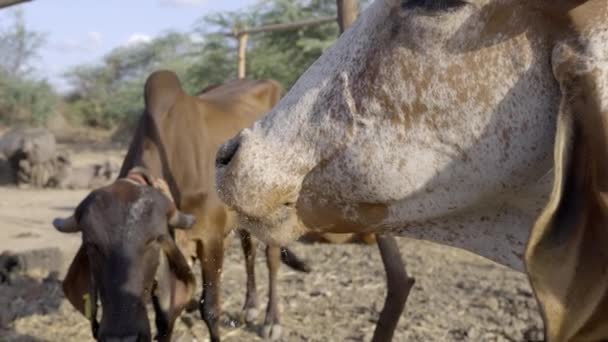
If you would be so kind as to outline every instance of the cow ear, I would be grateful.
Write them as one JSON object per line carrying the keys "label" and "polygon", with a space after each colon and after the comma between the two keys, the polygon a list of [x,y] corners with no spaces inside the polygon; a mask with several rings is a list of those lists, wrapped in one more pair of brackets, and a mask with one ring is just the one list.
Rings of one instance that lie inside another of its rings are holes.
{"label": "cow ear", "polygon": [[172,238],[168,235],[160,238],[159,242],[163,251],[160,257],[160,263],[157,271],[156,280],[156,286],[153,298],[154,307],[157,317],[157,327],[159,331],[159,336],[163,336],[166,323],[173,321],[189,303],[193,297],[195,288],[195,279],[191,269],[183,255]]}
{"label": "cow ear", "polygon": [[189,229],[193,227],[196,222],[196,218],[192,215],[183,213],[175,208],[169,209],[168,218],[168,222],[170,227],[177,229]]}
{"label": "cow ear", "polygon": [[63,291],[66,297],[75,308],[84,315],[86,315],[86,295],[88,294],[91,287],[91,277],[89,260],[86,254],[85,248],[81,246],[74,258],[63,281]]}
{"label": "cow ear", "polygon": [[81,231],[81,228],[79,222],[83,215],[86,210],[95,198],[95,192],[92,192],[82,201],[78,204],[73,215],[65,219],[61,218],[55,218],[52,223],[55,228],[59,231],[65,233],[73,233]]}
{"label": "cow ear", "polygon": [[60,232],[65,233],[73,233],[81,231],[81,230],[74,216],[71,216],[65,219],[59,218],[55,218],[52,223],[55,228]]}
{"label": "cow ear", "polygon": [[599,323],[604,321],[608,314],[608,110],[608,25],[605,19],[608,12],[608,1],[588,1],[568,13],[568,33],[555,46],[552,58],[554,74],[561,90],[562,96],[558,115],[554,152],[554,182],[549,201],[534,226],[529,239],[525,256],[527,271],[545,319],[546,338],[550,341],[608,340],[608,325]]}

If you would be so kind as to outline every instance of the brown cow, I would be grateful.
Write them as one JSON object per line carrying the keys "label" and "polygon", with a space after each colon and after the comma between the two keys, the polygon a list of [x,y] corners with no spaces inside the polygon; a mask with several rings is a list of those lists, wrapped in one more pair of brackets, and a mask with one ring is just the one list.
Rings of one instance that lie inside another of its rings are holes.
{"label": "brown cow", "polygon": [[[193,246],[196,257],[200,260],[203,276],[203,294],[198,308],[208,327],[212,341],[220,341],[218,321],[220,310],[219,292],[225,237],[235,226],[233,215],[218,198],[214,183],[214,162],[217,149],[220,144],[271,109],[279,99],[282,89],[276,82],[243,80],[230,82],[210,89],[198,97],[189,96],[183,91],[176,75],[168,71],[160,71],[152,74],[147,80],[144,91],[146,109],[141,118],[119,175],[123,179],[135,168],[145,170],[147,181],[140,181],[140,186],[166,181],[168,195],[174,200],[177,208],[196,217],[196,224],[178,239]],[[170,278],[157,276],[159,292],[168,287],[171,295],[153,296],[159,339],[168,341],[176,318],[188,302],[191,283],[185,269],[190,270],[186,260],[165,231],[160,235],[158,214],[150,218],[150,211],[158,212],[154,191],[121,182],[117,182],[109,187],[96,190],[79,205],[73,218],[55,221],[55,226],[62,231],[77,231],[82,227],[84,243],[76,256],[64,281],[65,293],[75,307],[88,314],[82,297],[89,292],[93,302],[99,292],[104,313],[99,328],[99,340],[149,340],[150,336],[144,304],[150,293],[158,258],[156,241],[162,236],[162,246],[171,246],[168,260],[171,267],[177,265],[184,281],[178,282],[161,281]],[[275,282],[271,277],[271,294],[266,320],[268,334],[276,336],[280,331]],[[287,249],[268,247],[270,275],[275,277],[281,254],[288,265],[305,268]],[[258,306],[249,290],[245,310],[251,318],[251,311]],[[243,247],[247,255],[251,255],[247,243],[249,236],[243,233]],[[108,244],[105,235],[112,236],[112,244]],[[137,324],[131,324],[133,317],[138,317]],[[159,268],[160,273],[167,273],[166,268]],[[93,330],[97,330],[95,320],[92,320]],[[94,268],[89,271],[88,260]],[[253,258],[247,257],[248,266]]]}

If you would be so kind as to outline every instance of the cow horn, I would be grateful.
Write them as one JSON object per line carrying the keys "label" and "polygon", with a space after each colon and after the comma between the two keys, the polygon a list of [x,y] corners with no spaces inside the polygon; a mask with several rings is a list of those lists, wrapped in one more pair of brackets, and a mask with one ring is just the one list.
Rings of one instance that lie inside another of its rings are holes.
{"label": "cow horn", "polygon": [[80,228],[74,216],[71,216],[66,219],[59,218],[55,218],[52,223],[55,228],[59,231],[65,233],[72,233],[80,231]]}
{"label": "cow horn", "polygon": [[195,216],[183,213],[178,210],[174,210],[173,214],[170,217],[168,223],[172,228],[181,229],[190,229],[196,222]]}

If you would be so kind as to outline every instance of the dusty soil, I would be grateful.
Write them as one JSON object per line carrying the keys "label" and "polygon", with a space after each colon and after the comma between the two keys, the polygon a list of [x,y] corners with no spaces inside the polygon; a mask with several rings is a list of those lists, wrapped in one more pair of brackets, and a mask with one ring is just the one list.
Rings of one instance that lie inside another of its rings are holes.
{"label": "dusty soil", "polygon": [[[533,296],[525,276],[465,252],[420,241],[400,239],[399,244],[410,273],[417,279],[395,336],[394,341],[520,341],[539,340],[542,325]],[[61,250],[56,273],[26,272],[0,284],[0,341],[92,341],[88,322],[63,298],[59,279],[79,244],[79,237],[56,233],[50,224],[53,217],[68,215],[88,191],[26,190],[0,186],[0,251],[26,252],[33,249],[54,248]],[[384,300],[384,274],[379,255],[375,247],[355,245],[312,245],[294,244],[292,249],[312,265],[314,271],[306,276],[283,267],[280,272],[280,293],[282,300],[284,341],[369,341],[380,309]],[[239,320],[245,292],[245,277],[242,253],[235,238],[227,253],[223,276],[223,333],[225,341],[256,341],[259,327],[241,324]],[[207,331],[197,312],[185,315],[178,321],[174,341],[207,341]],[[98,162],[108,158],[120,160],[123,150],[91,149],[76,146],[73,160]],[[258,287],[263,305],[267,292],[267,274],[262,249],[257,260]],[[264,305],[260,311],[259,323],[263,321]]]}

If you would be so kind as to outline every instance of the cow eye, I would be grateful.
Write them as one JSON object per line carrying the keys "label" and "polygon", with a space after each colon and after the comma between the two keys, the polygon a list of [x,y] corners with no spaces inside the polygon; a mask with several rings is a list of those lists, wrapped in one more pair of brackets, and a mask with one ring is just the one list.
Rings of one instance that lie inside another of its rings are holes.
{"label": "cow eye", "polygon": [[456,10],[462,7],[467,4],[467,1],[459,0],[401,0],[401,8],[404,10],[421,9],[428,12],[449,11]]}

